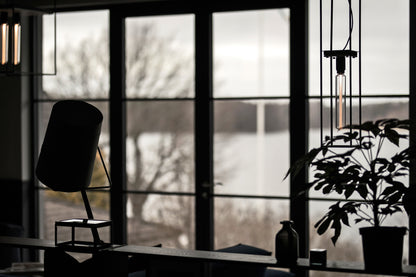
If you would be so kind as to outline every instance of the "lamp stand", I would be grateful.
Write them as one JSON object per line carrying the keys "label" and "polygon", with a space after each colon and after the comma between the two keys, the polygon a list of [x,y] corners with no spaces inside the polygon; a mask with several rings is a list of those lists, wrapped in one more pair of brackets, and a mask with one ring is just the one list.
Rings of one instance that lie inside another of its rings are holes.
{"label": "lamp stand", "polygon": [[[91,207],[86,193],[85,189],[82,189],[81,191],[82,197],[86,211],[88,219],[94,220],[92,219],[94,219]],[[96,228],[92,227],[91,230],[95,244],[101,244],[102,242],[100,239],[99,234]]]}
{"label": "lamp stand", "polygon": [[[109,227],[111,232],[111,226],[112,222],[109,220],[95,220],[93,216],[92,210],[88,199],[87,194],[85,189],[80,189],[85,207],[88,219],[84,219],[76,218],[64,220],[56,221],[55,224],[55,245],[62,247],[69,251],[81,252],[90,253],[94,253],[100,250],[110,247],[113,244],[110,242],[105,242],[101,240],[99,235],[98,228]],[[77,240],[75,234],[77,228],[85,228],[90,229],[93,237],[93,241],[92,242],[80,240]],[[71,239],[63,242],[58,242],[58,227],[67,227],[71,228]]]}

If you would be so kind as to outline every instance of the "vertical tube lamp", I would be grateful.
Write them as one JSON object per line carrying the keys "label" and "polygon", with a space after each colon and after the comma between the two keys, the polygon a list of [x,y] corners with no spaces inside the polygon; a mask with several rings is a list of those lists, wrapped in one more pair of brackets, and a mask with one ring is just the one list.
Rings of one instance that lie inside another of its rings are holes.
{"label": "vertical tube lamp", "polygon": [[[320,0],[320,44],[319,48],[320,54],[320,108],[321,146],[326,141],[336,136],[338,131],[347,128],[351,130],[353,125],[361,124],[361,17],[361,0],[344,0],[348,7],[348,21],[344,23],[342,19],[339,20],[340,11],[334,12],[335,8],[341,7],[343,1],[337,1],[331,0],[325,2],[331,6],[324,8],[323,0]],[[341,28],[334,28],[334,18],[338,19],[336,23],[348,29],[348,36],[345,44],[343,48],[334,48],[340,44],[334,42],[334,37],[339,37]],[[323,63],[324,58],[329,58],[329,77],[324,79]],[[329,24],[329,32],[324,32],[324,20],[323,11],[329,10],[330,14],[324,17]],[[352,73],[357,64],[353,59],[358,57],[358,75]],[[358,36],[353,34],[354,28],[354,24],[358,22]],[[353,98],[358,99],[358,104],[353,109]],[[358,20],[353,15],[354,10],[358,8]],[[329,106],[324,106],[325,99],[329,99]],[[328,50],[324,50],[324,40],[328,45]],[[353,10],[352,2],[359,4]],[[341,145],[335,145],[332,144],[329,146],[342,147]],[[358,50],[352,49],[358,46]],[[328,120],[325,119],[326,115],[328,115]],[[334,62],[336,71],[334,73]],[[355,84],[358,80],[358,86]],[[353,38],[355,43],[353,45]],[[361,138],[361,131],[359,135]],[[329,81],[328,85],[325,84]]]}
{"label": "vertical tube lamp", "polygon": [[6,12],[2,12],[0,13],[0,17],[1,31],[0,29],[1,35],[1,65],[5,65],[8,63],[8,59],[9,35],[8,13]]}
{"label": "vertical tube lamp", "polygon": [[20,64],[21,52],[21,25],[19,13],[14,15],[13,24],[13,63],[14,65],[18,65]]}
{"label": "vertical tube lamp", "polygon": [[337,56],[339,57],[336,57],[336,69],[337,73],[335,79],[335,86],[336,98],[338,102],[336,106],[338,109],[338,111],[336,115],[337,117],[337,123],[338,121],[337,129],[342,129],[346,124],[346,87],[345,64],[345,57],[341,56]]}

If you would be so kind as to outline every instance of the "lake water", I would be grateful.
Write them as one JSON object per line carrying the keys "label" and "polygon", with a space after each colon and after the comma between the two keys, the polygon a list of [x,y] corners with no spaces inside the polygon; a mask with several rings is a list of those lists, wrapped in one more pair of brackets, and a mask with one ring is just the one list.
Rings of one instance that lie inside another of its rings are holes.
{"label": "lake water", "polygon": [[[243,194],[273,196],[289,196],[289,182],[283,179],[289,167],[289,132],[277,132],[275,133],[267,133],[263,138],[253,133],[233,135],[219,135],[215,136],[214,161],[215,181],[223,184],[215,186],[215,194]],[[241,197],[231,201],[234,206],[233,209],[238,210],[249,207],[258,211],[276,212],[281,216],[282,205],[287,214],[289,201],[276,200],[270,201],[279,205],[280,209],[264,209],[265,200],[247,200],[241,201]],[[312,226],[334,202],[322,201],[310,201],[310,221]],[[345,227],[339,240],[339,244],[346,243],[352,243],[360,247],[360,240],[358,234],[358,228],[366,225],[360,224],[352,227]],[[148,220],[159,218],[161,212],[158,206],[163,197],[157,195],[149,197],[144,214]],[[405,214],[390,218],[384,223],[388,225],[407,226],[407,218]],[[152,134],[141,137],[143,149],[151,149],[158,135]],[[320,131],[315,129],[310,132],[310,146],[315,147],[319,145],[320,137]],[[223,198],[216,198],[216,205],[220,205],[226,202]],[[311,191],[310,197],[323,197],[317,192]],[[311,226],[311,236],[317,236],[315,230]],[[319,240],[314,240],[317,244],[310,247],[321,247]],[[404,250],[407,251],[407,239]],[[147,154],[143,156],[151,157],[153,155]],[[193,187],[188,190],[193,191]],[[388,152],[393,151],[389,148]]]}

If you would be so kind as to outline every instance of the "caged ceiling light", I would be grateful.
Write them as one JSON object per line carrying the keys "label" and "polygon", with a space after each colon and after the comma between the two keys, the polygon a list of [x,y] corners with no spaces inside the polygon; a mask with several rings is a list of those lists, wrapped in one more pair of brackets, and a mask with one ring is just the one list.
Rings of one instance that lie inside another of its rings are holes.
{"label": "caged ceiling light", "polygon": [[[358,20],[354,20],[352,0],[348,0],[342,1],[342,4],[346,3],[348,8],[340,6],[341,1],[337,1],[337,12],[339,12],[339,8],[344,8],[348,14],[348,18],[347,22],[342,22],[338,13],[335,18],[341,27],[348,26],[347,33],[348,35],[347,40],[343,48],[338,49],[334,47],[334,34],[335,30],[334,17],[334,0],[329,0],[325,2],[329,7],[329,18],[326,18],[329,23],[329,32],[323,32],[323,0],[320,0],[320,121],[321,143],[323,144],[328,138],[331,139],[337,134],[337,131],[344,129],[349,126],[361,124],[362,117],[361,108],[361,0],[356,0],[358,12]],[[353,49],[353,37],[354,26],[358,24],[358,34],[356,46],[358,46],[358,51]],[[326,57],[329,61],[329,74],[324,73],[324,60]],[[354,75],[353,69],[357,64],[358,59],[358,74]],[[328,50],[324,50],[324,39],[328,44],[326,46]],[[358,103],[353,103],[353,99],[358,99]],[[328,37],[324,37],[325,33]]]}
{"label": "caged ceiling light", "polygon": [[[34,7],[32,1],[22,0],[6,0],[0,2],[0,48],[0,74],[5,75],[56,75],[56,16],[55,12],[56,6],[56,0],[54,0],[45,6],[39,7]],[[38,55],[42,56],[41,51],[35,52],[34,42],[44,40],[44,34],[40,31],[34,29],[36,25],[32,19],[38,16],[53,15],[53,29],[52,33],[53,37],[52,41],[53,45],[53,68],[49,73],[31,68],[30,62],[22,62],[22,57],[28,60],[33,55]]]}

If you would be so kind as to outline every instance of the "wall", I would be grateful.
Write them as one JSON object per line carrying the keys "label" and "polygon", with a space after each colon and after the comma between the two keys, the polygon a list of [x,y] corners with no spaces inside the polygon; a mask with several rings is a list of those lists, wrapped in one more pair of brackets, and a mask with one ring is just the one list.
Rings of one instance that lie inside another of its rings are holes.
{"label": "wall", "polygon": [[[17,224],[23,226],[25,230],[25,235],[33,235],[35,228],[33,197],[32,174],[31,133],[31,115],[32,115],[30,98],[31,92],[31,82],[32,78],[28,76],[6,76],[2,75],[0,78],[0,222],[5,222]],[[32,44],[30,48],[22,44],[22,68],[26,71],[30,66],[28,55],[33,48]],[[29,37],[27,32],[22,33],[22,41],[29,42]]]}
{"label": "wall", "polygon": [[30,129],[30,107],[29,96],[24,78],[16,77],[0,77],[0,128],[1,132],[0,139],[0,222],[7,222],[25,226],[25,231],[29,230],[29,221],[28,214],[24,211],[29,209],[29,203],[28,198],[30,191],[30,155],[29,151],[30,145],[29,141]]}

